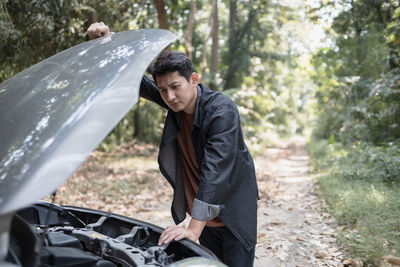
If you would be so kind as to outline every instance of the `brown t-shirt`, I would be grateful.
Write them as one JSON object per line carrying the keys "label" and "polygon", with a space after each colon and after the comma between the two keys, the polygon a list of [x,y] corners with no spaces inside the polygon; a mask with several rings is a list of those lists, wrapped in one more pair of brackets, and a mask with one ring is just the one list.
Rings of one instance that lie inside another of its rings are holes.
{"label": "brown t-shirt", "polygon": [[[184,190],[185,190],[187,213],[191,214],[193,206],[194,199],[197,194],[200,181],[200,177],[199,170],[192,140],[191,135],[192,130],[193,126],[193,122],[194,114],[188,114],[182,111],[180,113],[181,117],[180,124],[180,131],[177,138],[180,154],[182,165],[182,176],[184,183]],[[217,217],[212,220],[206,222],[206,226],[216,227],[217,226],[224,226],[223,222]]]}

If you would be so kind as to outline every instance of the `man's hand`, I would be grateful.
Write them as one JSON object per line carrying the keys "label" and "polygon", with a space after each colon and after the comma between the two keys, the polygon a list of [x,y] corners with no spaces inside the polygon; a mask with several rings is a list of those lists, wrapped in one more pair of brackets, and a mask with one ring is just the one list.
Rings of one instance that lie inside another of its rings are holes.
{"label": "man's hand", "polygon": [[90,25],[87,31],[87,33],[90,39],[93,39],[104,36],[108,36],[112,34],[109,29],[109,27],[102,22],[97,22]]}
{"label": "man's hand", "polygon": [[158,243],[159,246],[166,244],[174,240],[175,241],[182,240],[180,239],[186,238],[191,239],[189,240],[196,241],[197,240],[199,236],[198,237],[195,233],[188,229],[182,226],[168,226],[163,232],[160,237]]}
{"label": "man's hand", "polygon": [[199,238],[202,231],[206,223],[206,221],[200,221],[193,218],[192,218],[187,229],[185,227],[181,226],[170,226],[165,229],[162,233],[159,239],[158,244],[160,246],[164,244],[166,244],[174,240],[174,241],[178,241],[184,238],[187,238],[193,241],[195,241]]}

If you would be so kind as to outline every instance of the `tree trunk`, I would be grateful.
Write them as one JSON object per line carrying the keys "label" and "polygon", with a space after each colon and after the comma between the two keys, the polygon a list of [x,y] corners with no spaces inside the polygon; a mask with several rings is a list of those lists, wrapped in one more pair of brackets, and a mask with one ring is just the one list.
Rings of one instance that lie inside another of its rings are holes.
{"label": "tree trunk", "polygon": [[234,33],[235,30],[237,6],[237,0],[230,0],[229,23],[229,39],[230,39],[234,36],[230,36]]}
{"label": "tree trunk", "polygon": [[218,42],[219,28],[218,9],[217,0],[213,0],[212,3],[213,8],[212,9],[212,45],[211,62],[211,66],[210,70],[211,74],[210,84],[209,85],[212,90],[216,90],[216,74],[218,70]]}
{"label": "tree trunk", "polygon": [[[158,15],[159,25],[160,28],[164,29],[168,29],[168,25],[167,23],[165,7],[164,0],[155,0],[156,2],[156,7]],[[166,117],[166,112],[163,112],[162,120],[165,121]],[[169,48],[165,48],[165,50],[167,49]]]}
{"label": "tree trunk", "polygon": [[234,74],[235,55],[236,49],[235,45],[236,39],[235,37],[236,33],[236,24],[237,0],[230,0],[229,13],[229,28],[228,45],[229,49],[228,56],[228,64],[229,64],[227,72],[225,77],[225,81],[224,90],[229,89],[231,86]]}
{"label": "tree trunk", "polygon": [[159,24],[159,28],[166,29],[168,29],[168,25],[167,23],[165,7],[164,0],[155,0],[156,4],[156,7],[158,15]]}
{"label": "tree trunk", "polygon": [[193,50],[192,43],[192,38],[194,25],[196,10],[196,0],[191,0],[191,9],[187,26],[186,34],[185,35],[186,53],[189,59],[192,60],[192,54]]}
{"label": "tree trunk", "polygon": [[256,9],[252,5],[252,0],[249,1],[249,6],[250,10],[246,21],[243,26],[237,27],[236,23],[237,13],[237,0],[230,0],[230,18],[229,22],[230,28],[228,42],[229,47],[228,58],[229,66],[225,77],[225,81],[224,90],[232,88],[236,85],[235,82],[236,74],[239,62],[238,61],[238,56],[240,56],[240,45],[245,39],[247,33],[251,31],[252,26],[256,16]]}

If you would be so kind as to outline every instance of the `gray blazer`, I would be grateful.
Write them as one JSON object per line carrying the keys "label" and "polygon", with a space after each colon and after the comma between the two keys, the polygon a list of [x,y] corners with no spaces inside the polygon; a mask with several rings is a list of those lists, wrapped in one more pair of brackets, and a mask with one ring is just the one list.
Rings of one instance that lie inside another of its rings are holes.
{"label": "gray blazer", "polygon": [[[218,216],[242,244],[249,250],[255,246],[257,238],[256,234],[257,226],[257,207],[258,191],[253,160],[244,142],[238,110],[234,102],[227,96],[220,92],[216,92],[199,83],[197,90],[196,108],[193,123],[192,138],[200,173],[200,182],[198,192],[195,198],[191,216],[199,220],[210,220]],[[186,218],[186,204],[183,184],[181,173],[179,151],[176,138],[179,131],[180,114],[169,109],[165,123],[159,150],[158,161],[161,172],[174,189],[174,196],[171,208],[172,215],[176,225]],[[144,75],[141,83],[140,96],[154,102],[167,109],[169,108],[163,101],[154,82]]]}

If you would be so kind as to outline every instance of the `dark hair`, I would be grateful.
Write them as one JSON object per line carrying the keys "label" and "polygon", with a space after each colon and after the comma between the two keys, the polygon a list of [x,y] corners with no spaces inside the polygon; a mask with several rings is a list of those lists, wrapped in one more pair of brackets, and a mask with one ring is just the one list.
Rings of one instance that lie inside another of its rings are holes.
{"label": "dark hair", "polygon": [[192,63],[187,56],[183,53],[179,51],[175,50],[164,50],[161,54],[156,60],[149,68],[148,71],[153,77],[154,81],[156,81],[156,77],[171,73],[176,71],[188,81],[190,81],[190,78],[194,70]]}

